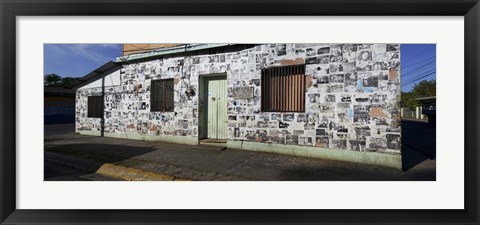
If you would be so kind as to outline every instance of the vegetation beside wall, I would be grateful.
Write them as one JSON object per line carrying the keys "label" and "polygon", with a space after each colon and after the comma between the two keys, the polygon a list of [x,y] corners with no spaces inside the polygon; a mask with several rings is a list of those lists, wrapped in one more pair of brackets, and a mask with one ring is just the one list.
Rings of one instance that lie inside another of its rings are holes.
{"label": "vegetation beside wall", "polygon": [[415,86],[408,92],[402,92],[401,95],[401,107],[404,108],[404,107],[409,108],[412,110],[421,105],[416,99],[418,98],[436,96],[436,80],[431,80],[427,81],[425,80],[415,84]]}

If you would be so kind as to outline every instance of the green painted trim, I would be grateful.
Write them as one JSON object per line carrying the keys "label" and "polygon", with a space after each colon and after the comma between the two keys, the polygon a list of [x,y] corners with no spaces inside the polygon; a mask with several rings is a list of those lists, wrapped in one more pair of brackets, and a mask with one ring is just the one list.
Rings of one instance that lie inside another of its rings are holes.
{"label": "green painted trim", "polygon": [[201,142],[200,140],[199,144],[202,145],[206,145],[220,147],[227,147],[227,143],[217,143]]}
{"label": "green painted trim", "polygon": [[[221,143],[221,146],[226,146],[227,148],[274,153],[281,154],[305,157],[354,162],[357,163],[377,165],[391,167],[401,170],[402,168],[401,154],[389,153],[367,152],[361,152],[345,150],[321,148],[305,146],[264,143],[245,141],[234,141],[228,140],[226,144]],[[171,143],[194,145],[199,144],[198,137],[188,136],[147,135],[131,134],[109,133],[105,132],[105,137],[119,138],[150,141],[159,141]],[[100,131],[78,131],[77,133],[84,135],[89,135],[100,136]]]}
{"label": "green painted trim", "polygon": [[101,132],[99,131],[76,131],[76,133],[83,135],[98,136],[102,135],[101,134]]}
{"label": "green painted trim", "polygon": [[227,148],[274,153],[313,158],[317,158],[333,160],[346,161],[358,163],[377,165],[391,167],[401,170],[402,168],[401,154],[370,152],[361,152],[346,150],[321,148],[305,146],[289,145],[243,141],[235,141],[227,140]]}
{"label": "green painted trim", "polygon": [[[105,137],[118,138],[137,140],[154,141],[159,141],[163,142],[172,143],[192,145],[197,145],[198,143],[198,138],[193,136],[180,136],[158,135],[153,135],[135,134],[113,133],[105,132],[104,135]],[[77,133],[84,135],[89,135],[100,136],[100,132],[98,131],[80,131]]]}

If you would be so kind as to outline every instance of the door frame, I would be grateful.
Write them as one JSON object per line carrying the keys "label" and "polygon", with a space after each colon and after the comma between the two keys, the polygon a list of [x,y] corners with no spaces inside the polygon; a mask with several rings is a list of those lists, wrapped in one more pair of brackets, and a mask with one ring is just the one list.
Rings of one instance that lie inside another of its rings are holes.
{"label": "door frame", "polygon": [[[227,74],[226,72],[224,73],[219,73],[205,74],[199,75],[199,80],[198,113],[198,140],[207,139],[208,137],[208,81],[216,79],[225,79],[228,85]],[[228,106],[228,101],[227,104]]]}

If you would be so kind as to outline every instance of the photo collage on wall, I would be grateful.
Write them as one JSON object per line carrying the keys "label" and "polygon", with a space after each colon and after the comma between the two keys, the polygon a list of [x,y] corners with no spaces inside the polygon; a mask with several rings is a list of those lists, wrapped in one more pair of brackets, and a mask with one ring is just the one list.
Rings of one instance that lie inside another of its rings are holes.
{"label": "photo collage on wall", "polygon": [[[227,73],[227,136],[228,140],[305,146],[357,151],[399,152],[401,147],[400,138],[400,44],[263,44],[233,52],[229,52],[206,55],[193,55],[158,59],[142,62],[125,64],[120,71],[120,85],[105,88],[105,132],[124,134],[189,136],[199,137],[199,115],[205,104],[199,97],[199,76],[204,74]],[[305,64],[306,89],[305,96],[305,112],[261,112],[261,70],[269,67],[290,65]],[[152,80],[174,78],[174,112],[150,112],[150,95]],[[100,124],[99,119],[87,117],[87,97],[91,95],[101,95],[101,88],[79,89],[77,95],[76,117],[77,130],[99,130]],[[233,88],[248,87],[253,88],[253,97],[241,99],[233,98]]]}

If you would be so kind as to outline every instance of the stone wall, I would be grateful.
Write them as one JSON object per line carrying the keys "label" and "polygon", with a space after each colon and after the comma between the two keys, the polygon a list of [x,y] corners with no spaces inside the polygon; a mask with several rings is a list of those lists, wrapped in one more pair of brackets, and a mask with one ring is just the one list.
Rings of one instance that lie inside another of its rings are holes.
{"label": "stone wall", "polygon": [[[264,44],[239,51],[208,55],[195,55],[158,59],[144,62],[125,64],[121,71],[121,86],[106,87],[105,104],[105,132],[112,132],[124,134],[149,135],[199,136],[198,116],[203,107],[203,101],[199,100],[199,76],[205,74],[226,73],[228,86],[228,139],[245,141],[309,146],[323,148],[359,151],[391,152],[398,153],[400,149],[400,44]],[[261,69],[276,65],[306,64],[307,86],[305,96],[305,113],[271,113],[261,112]],[[175,100],[175,112],[150,112],[150,91],[151,79],[174,78]],[[87,96],[101,94],[101,88],[78,89],[76,100],[76,131],[100,130],[100,119],[86,118]],[[249,99],[233,99],[232,94],[233,87],[254,87],[254,97]],[[190,97],[185,92],[191,88],[196,95]]]}

